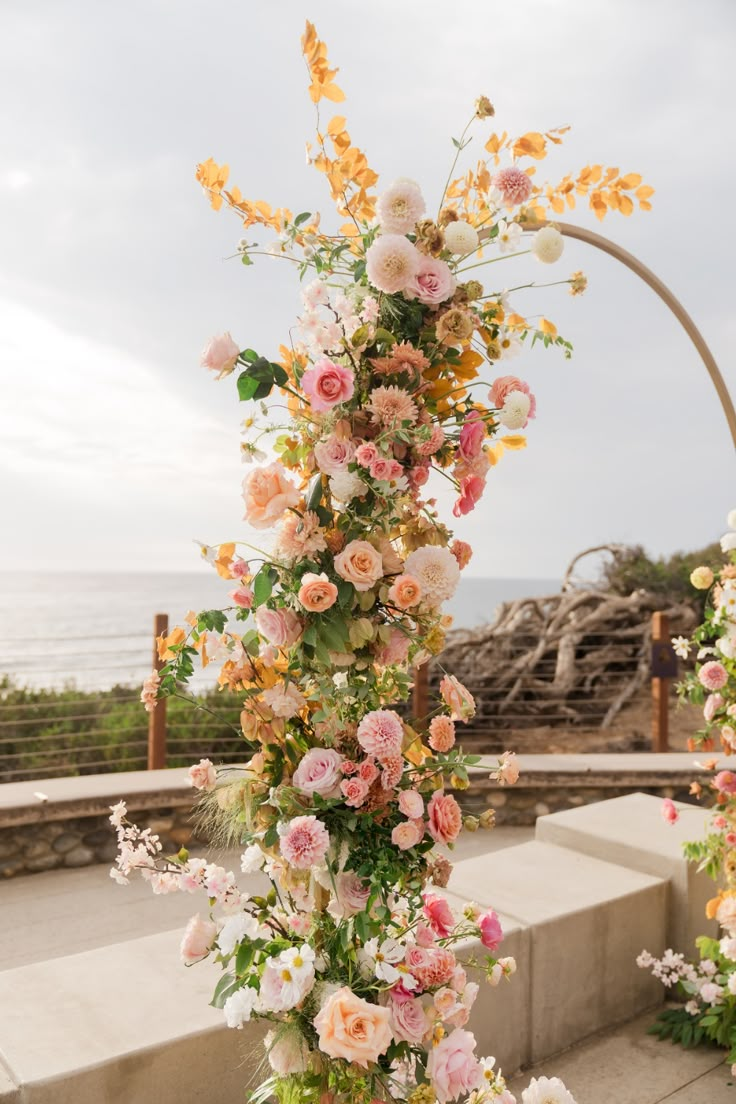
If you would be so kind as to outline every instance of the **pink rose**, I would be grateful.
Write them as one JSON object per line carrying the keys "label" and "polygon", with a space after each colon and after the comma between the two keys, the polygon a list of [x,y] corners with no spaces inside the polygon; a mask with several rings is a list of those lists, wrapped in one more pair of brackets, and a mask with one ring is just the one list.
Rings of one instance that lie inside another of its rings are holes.
{"label": "pink rose", "polygon": [[374,761],[370,759],[365,759],[360,765],[358,771],[359,777],[370,786],[376,779],[379,773],[378,769]]}
{"label": "pink rose", "polygon": [[459,834],[462,826],[462,815],[459,805],[452,795],[445,794],[441,791],[435,791],[428,807],[429,829],[430,833],[437,843],[446,843],[453,842]]}
{"label": "pink rose", "polygon": [[228,331],[223,334],[211,338],[203,350],[201,357],[201,365],[206,368],[217,373],[217,380],[233,372],[240,351]]}
{"label": "pink rose", "polygon": [[413,488],[418,489],[426,484],[429,478],[430,470],[428,465],[424,464],[410,469],[408,473],[409,480]]}
{"label": "pink rose", "polygon": [[501,924],[495,911],[491,909],[481,915],[478,921],[481,943],[493,953],[503,940],[503,932]]}
{"label": "pink rose", "polygon": [[399,794],[398,806],[402,814],[412,819],[416,819],[422,817],[424,810],[424,801],[421,795],[415,790],[404,790]]}
{"label": "pink rose", "polygon": [[435,894],[425,893],[423,897],[423,911],[433,931],[438,938],[445,938],[449,936],[454,928],[455,922],[451,909],[445,898]]}
{"label": "pink rose", "polygon": [[484,420],[478,412],[473,408],[466,417],[459,436],[458,451],[463,460],[470,462],[477,458],[481,452],[486,435],[486,428]]}
{"label": "pink rose", "polygon": [[396,460],[378,455],[370,465],[369,469],[371,477],[379,481],[392,481],[398,479],[403,473],[403,466]]}
{"label": "pink rose", "polygon": [[452,1033],[443,1038],[431,1048],[427,1064],[427,1074],[438,1100],[442,1104],[468,1094],[480,1086],[483,1079],[483,1071],[475,1055],[476,1041],[472,1033],[456,1028]]}
{"label": "pink rose", "polygon": [[188,921],[180,947],[181,960],[188,966],[204,959],[209,953],[214,943],[217,933],[217,927],[215,923],[204,919],[198,913]]}
{"label": "pink rose", "polygon": [[254,596],[253,590],[249,586],[243,585],[229,592],[229,596],[233,602],[241,608],[245,608],[249,609],[253,606]]}
{"label": "pink rose", "polygon": [[344,758],[334,749],[312,748],[307,751],[293,775],[293,785],[306,794],[317,794],[324,798],[332,798],[338,796],[342,777],[341,766]]}
{"label": "pink rose", "polygon": [[731,795],[736,793],[736,774],[728,770],[722,770],[713,778],[713,785],[719,792]]}
{"label": "pink rose", "polygon": [[337,587],[330,581],[325,573],[305,573],[301,580],[301,584],[298,594],[298,600],[303,607],[310,612],[321,612],[332,607],[336,602],[338,595]]}
{"label": "pink rose", "polygon": [[529,396],[530,400],[530,405],[527,417],[531,419],[535,417],[536,409],[536,398],[531,392],[529,384],[512,375],[496,378],[492,385],[488,397],[496,409],[502,409],[507,398],[512,392],[520,391]]}
{"label": "pink rose", "polygon": [[430,1023],[421,1001],[417,998],[409,997],[409,999],[397,1000],[391,999],[389,1006],[391,1017],[391,1023],[394,1039],[398,1042],[404,1041],[419,1045],[429,1029]]}
{"label": "pink rose", "polygon": [[440,684],[440,693],[443,700],[451,712],[451,719],[455,721],[460,720],[466,723],[475,713],[475,702],[469,691],[453,675],[445,675]]}
{"label": "pink rose", "polygon": [[370,590],[383,576],[383,567],[381,554],[366,540],[353,540],[348,543],[344,550],[337,555],[334,560],[335,571],[346,581],[352,583],[356,591],[363,592]]}
{"label": "pink rose", "polygon": [[320,471],[329,476],[333,476],[346,470],[347,466],[355,455],[355,446],[351,440],[339,437],[334,433],[325,439],[318,442],[314,447],[314,453]]}
{"label": "pink rose", "polygon": [[499,765],[497,770],[491,773],[491,778],[503,785],[513,785],[518,781],[520,770],[516,753],[509,751],[505,751],[499,760]]}
{"label": "pink rose", "polygon": [[483,495],[486,484],[485,478],[475,474],[470,474],[460,481],[460,495],[453,507],[453,516],[459,518],[466,515],[473,510]]}
{"label": "pink rose", "polygon": [[302,389],[309,399],[313,412],[328,412],[335,406],[350,399],[354,392],[354,374],[351,369],[332,361],[326,357],[320,357],[313,366],[305,371],[301,380]]}
{"label": "pink rose", "polygon": [[376,445],[372,442],[363,441],[357,448],[355,454],[355,460],[361,467],[369,468],[379,455]]}
{"label": "pink rose", "polygon": [[402,664],[406,662],[411,644],[411,639],[407,632],[393,625],[388,642],[376,648],[375,655],[377,662],[383,666],[389,666]]}
{"label": "pink rose", "polygon": [[420,820],[408,820],[400,823],[393,828],[391,836],[392,843],[401,850],[407,850],[415,846],[423,839],[424,833],[424,823]]}
{"label": "pink rose", "polygon": [[303,630],[303,622],[295,612],[289,609],[270,609],[261,605],[254,616],[259,633],[271,643],[279,647],[291,647],[299,638]]}
{"label": "pink rose", "polygon": [[717,711],[722,708],[725,703],[725,699],[719,693],[715,693],[709,695],[706,699],[703,711],[704,719],[708,722],[712,721]]}
{"label": "pink rose", "polygon": [[249,564],[239,556],[231,561],[229,568],[230,574],[235,578],[241,578],[249,573]]}
{"label": "pink rose", "polygon": [[455,290],[456,282],[455,278],[446,262],[422,254],[418,268],[404,289],[404,295],[410,299],[417,298],[421,303],[432,306],[440,305],[452,296]]}
{"label": "pink rose", "polygon": [[200,790],[210,791],[215,788],[217,777],[215,767],[209,759],[201,759],[199,763],[190,767],[188,773],[189,780],[192,786]]}
{"label": "pink rose", "polygon": [[341,1058],[366,1068],[377,1060],[390,1046],[392,1037],[389,1009],[368,1002],[359,997],[345,985],[330,996],[313,1021],[318,1035],[319,1049],[330,1058]]}
{"label": "pink rose", "polygon": [[301,499],[300,493],[287,477],[283,465],[276,461],[269,465],[253,469],[243,480],[243,495],[245,503],[245,520],[255,528],[266,529],[276,523],[282,517],[286,510],[297,506]]}
{"label": "pink rose", "polygon": [[[338,911],[342,917],[350,917],[365,910],[371,891],[369,886],[365,885],[361,878],[351,872],[345,872],[338,875],[336,881]],[[331,914],[334,908],[331,904],[330,908]]]}
{"label": "pink rose", "polygon": [[364,802],[369,790],[369,785],[363,779],[358,776],[343,779],[339,786],[345,800],[345,804],[351,807],[358,807]]}

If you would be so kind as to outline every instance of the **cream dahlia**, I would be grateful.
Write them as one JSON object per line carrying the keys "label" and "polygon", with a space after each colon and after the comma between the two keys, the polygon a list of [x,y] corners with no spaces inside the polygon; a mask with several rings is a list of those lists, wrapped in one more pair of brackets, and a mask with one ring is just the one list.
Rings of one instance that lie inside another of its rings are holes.
{"label": "cream dahlia", "polygon": [[405,562],[405,572],[418,580],[422,589],[423,601],[434,607],[451,598],[454,594],[460,579],[460,571],[456,559],[446,547],[426,545],[410,553]]}

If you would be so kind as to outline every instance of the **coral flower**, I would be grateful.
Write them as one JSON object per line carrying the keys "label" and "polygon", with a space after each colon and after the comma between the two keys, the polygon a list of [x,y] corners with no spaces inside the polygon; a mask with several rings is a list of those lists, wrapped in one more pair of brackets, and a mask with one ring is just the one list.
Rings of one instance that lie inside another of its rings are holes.
{"label": "coral flower", "polygon": [[337,600],[338,592],[336,585],[329,581],[326,573],[304,573],[298,595],[298,600],[303,607],[310,612],[321,612],[332,607]]}

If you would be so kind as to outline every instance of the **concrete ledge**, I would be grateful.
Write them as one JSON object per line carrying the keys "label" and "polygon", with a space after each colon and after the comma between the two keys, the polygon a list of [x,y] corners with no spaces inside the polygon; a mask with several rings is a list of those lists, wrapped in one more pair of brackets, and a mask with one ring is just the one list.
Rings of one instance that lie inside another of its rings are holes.
{"label": "concrete ledge", "polygon": [[704,837],[710,814],[705,809],[678,803],[680,818],[675,825],[666,824],[660,816],[660,799],[643,793],[637,793],[542,817],[536,825],[536,838],[668,880],[671,894],[667,930],[667,945],[688,955],[693,955],[695,938],[702,934],[716,935],[718,925],[705,917],[705,903],[715,894],[714,882],[684,858],[682,847],[684,842]]}

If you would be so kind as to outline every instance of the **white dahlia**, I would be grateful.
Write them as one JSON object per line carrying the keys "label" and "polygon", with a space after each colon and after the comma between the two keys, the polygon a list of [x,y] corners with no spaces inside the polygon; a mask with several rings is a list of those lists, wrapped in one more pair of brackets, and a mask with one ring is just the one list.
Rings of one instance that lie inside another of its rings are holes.
{"label": "white dahlia", "polygon": [[504,427],[510,430],[522,429],[527,423],[531,404],[530,396],[520,391],[513,391],[506,398],[498,419]]}
{"label": "white dahlia", "polygon": [[564,239],[558,230],[551,226],[545,226],[535,233],[531,249],[532,253],[540,261],[546,264],[555,263],[561,256],[564,249]]}
{"label": "white dahlia", "polygon": [[432,606],[437,606],[453,597],[460,579],[460,570],[455,558],[448,548],[440,546],[426,545],[410,553],[405,562],[404,571],[419,581],[424,602]]}
{"label": "white dahlia", "polygon": [[398,179],[377,200],[377,216],[379,224],[385,233],[398,234],[406,234],[412,232],[416,224],[425,213],[426,206],[417,182],[407,179]]}
{"label": "white dahlia", "polygon": [[556,1077],[550,1078],[542,1077],[532,1079],[527,1089],[522,1092],[522,1104],[576,1104],[575,1100],[562,1081]]}
{"label": "white dahlia", "polygon": [[454,254],[462,255],[472,252],[477,248],[479,240],[478,233],[474,227],[464,220],[459,220],[448,224],[444,231],[446,247]]}

